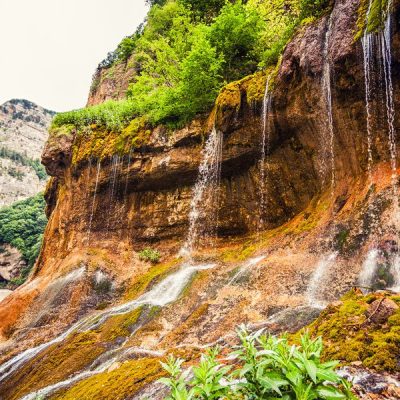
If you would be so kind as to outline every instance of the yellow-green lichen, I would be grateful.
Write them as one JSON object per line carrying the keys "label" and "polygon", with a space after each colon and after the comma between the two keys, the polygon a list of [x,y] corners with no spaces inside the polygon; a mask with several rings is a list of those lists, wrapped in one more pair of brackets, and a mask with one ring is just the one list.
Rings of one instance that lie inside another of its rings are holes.
{"label": "yellow-green lichen", "polygon": [[62,391],[52,397],[55,400],[122,400],[130,397],[144,386],[151,382],[156,380],[165,374],[160,364],[160,359],[156,358],[145,358],[137,360],[127,361],[121,364],[116,368],[108,372],[101,373],[79,382],[70,388]]}
{"label": "yellow-green lichen", "polygon": [[[18,399],[33,391],[60,381],[64,380],[74,373],[83,369],[89,365],[101,354],[106,351],[105,347],[98,343],[98,335],[93,332],[77,332],[70,336],[64,341],[51,346],[36,357],[29,361],[8,381],[3,384],[2,393],[10,400]],[[18,381],[18,385],[14,384]]]}
{"label": "yellow-green lichen", "polygon": [[385,321],[378,323],[371,322],[367,311],[374,300],[379,302],[388,299],[399,304],[399,297],[384,293],[380,293],[367,296],[363,296],[359,291],[351,290],[338,304],[328,307],[308,329],[313,336],[322,336],[325,344],[324,359],[339,359],[346,363],[360,360],[364,366],[380,371],[400,371],[399,361],[400,357],[400,307]]}
{"label": "yellow-green lichen", "polygon": [[111,317],[102,324],[97,330],[100,335],[99,340],[102,342],[111,342],[118,338],[130,336],[132,327],[136,324],[142,312],[142,306],[128,313],[116,315]]}
{"label": "yellow-green lichen", "polygon": [[125,298],[128,300],[137,298],[141,294],[153,283],[158,280],[162,278],[167,273],[176,266],[179,261],[177,258],[167,263],[159,264],[151,266],[146,272],[135,277],[133,281],[129,285]]}
{"label": "yellow-green lichen", "polygon": [[151,135],[151,130],[148,130],[147,121],[144,117],[139,117],[134,119],[124,128],[119,131],[113,131],[101,126],[94,124],[80,128],[73,145],[72,164],[74,165],[91,157],[99,160],[111,157],[116,154],[120,155],[127,154],[133,149],[142,147],[148,143]]}
{"label": "yellow-green lichen", "polygon": [[360,5],[358,10],[357,29],[355,36],[355,40],[360,39],[365,32],[369,33],[378,31],[382,29],[389,12],[392,10],[388,10],[388,0],[361,0]]}

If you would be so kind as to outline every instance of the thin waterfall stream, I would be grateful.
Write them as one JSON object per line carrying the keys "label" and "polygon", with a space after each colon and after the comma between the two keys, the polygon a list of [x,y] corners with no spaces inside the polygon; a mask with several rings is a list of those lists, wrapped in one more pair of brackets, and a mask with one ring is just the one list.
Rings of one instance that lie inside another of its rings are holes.
{"label": "thin waterfall stream", "polygon": [[[361,41],[363,50],[366,113],[367,117],[368,171],[368,175],[371,188],[373,183],[372,176],[373,152],[372,148],[373,140],[373,126],[374,116],[372,111],[375,105],[379,100],[379,96],[382,92],[386,114],[386,118],[388,137],[388,146],[390,158],[393,212],[392,217],[397,244],[399,243],[398,235],[400,222],[399,203],[398,184],[396,134],[394,125],[395,113],[393,94],[391,41],[392,1],[388,2],[383,28],[377,32],[368,32],[368,25],[373,2],[370,0],[366,16],[364,33]],[[359,278],[359,282],[365,286],[370,286],[378,268],[377,263],[378,251],[374,242],[363,264]],[[369,212],[372,233],[376,235],[379,228],[372,198],[369,207]],[[395,282],[393,287],[400,287],[400,280],[398,270],[398,254],[392,258],[391,269]]]}
{"label": "thin waterfall stream", "polygon": [[92,203],[88,229],[87,236],[87,240],[88,246],[90,243],[90,238],[94,213],[96,202],[96,198],[100,173],[101,169],[101,162],[99,159],[97,163],[96,175],[95,186],[94,190]]}
{"label": "thin waterfall stream", "polygon": [[[335,195],[336,178],[335,169],[335,141],[332,102],[332,91],[331,87],[332,83],[331,64],[329,50],[333,21],[332,12],[329,17],[324,42],[322,54],[323,60],[323,66],[321,84],[321,92],[326,115],[325,123],[322,129],[324,142],[322,153],[323,157],[329,157],[329,165],[327,165],[323,159],[324,181],[328,173],[328,169],[330,169],[330,197],[332,205],[332,220],[334,220],[333,214],[333,210]],[[321,298],[321,292],[323,292],[324,284],[326,278],[329,274],[329,269],[337,259],[338,253],[332,250],[329,254],[322,256],[310,278],[306,293],[306,298],[309,305],[320,308],[324,307],[325,303]],[[331,246],[333,246],[334,230],[330,234],[330,240]]]}
{"label": "thin waterfall stream", "polygon": [[259,219],[257,229],[259,233],[262,229],[264,224],[264,216],[266,209],[267,194],[266,191],[266,183],[265,165],[267,157],[269,153],[270,141],[269,122],[268,120],[271,107],[272,99],[272,95],[270,91],[270,75],[267,78],[264,96],[263,98],[262,115],[262,126],[261,149],[261,155],[259,163],[260,178],[259,203]]}
{"label": "thin waterfall stream", "polygon": [[328,26],[325,35],[323,54],[323,60],[324,60],[321,85],[321,90],[323,95],[323,99],[326,115],[326,126],[325,128],[328,134],[328,151],[324,151],[324,155],[329,154],[330,164],[329,166],[330,170],[330,175],[331,199],[333,200],[336,181],[335,167],[334,130],[332,103],[332,89],[331,64],[329,50],[333,19],[331,14],[328,21]]}
{"label": "thin waterfall stream", "polygon": [[189,228],[186,240],[179,254],[184,256],[191,262],[194,249],[205,240],[207,236],[212,237],[215,233],[217,226],[219,190],[221,169],[223,135],[214,127],[208,138],[203,151],[203,157],[199,167],[198,177],[193,189],[189,215]]}

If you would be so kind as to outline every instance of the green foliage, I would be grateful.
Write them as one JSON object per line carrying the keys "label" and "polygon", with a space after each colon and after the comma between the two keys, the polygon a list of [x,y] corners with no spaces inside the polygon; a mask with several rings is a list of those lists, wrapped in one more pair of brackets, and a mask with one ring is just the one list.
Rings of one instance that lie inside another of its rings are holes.
{"label": "green foliage", "polygon": [[235,359],[235,368],[226,365],[217,359],[219,349],[215,349],[202,356],[199,365],[193,368],[193,379],[189,381],[190,370],[182,371],[183,360],[170,357],[167,362],[162,364],[163,368],[169,373],[170,378],[163,378],[159,381],[168,386],[172,391],[166,400],[211,399],[294,399],[302,400],[325,399],[329,400],[338,399],[355,399],[351,392],[351,385],[339,377],[335,371],[338,362],[334,361],[324,362],[320,360],[323,346],[321,337],[313,340],[305,333],[301,338],[301,346],[290,345],[285,337],[278,338],[273,336],[262,335],[261,331],[251,334],[242,328],[238,333],[241,343],[231,355],[225,359]]}
{"label": "green foliage", "polygon": [[244,6],[240,0],[234,4],[228,3],[222,8],[220,13],[215,19],[210,28],[210,42],[224,58],[224,77],[226,81],[231,81],[236,80],[255,71],[260,60],[256,50],[264,25],[261,15],[253,8]]}
{"label": "green foliage", "polygon": [[95,106],[57,114],[52,121],[52,129],[65,125],[71,125],[75,126],[79,129],[92,124],[103,126],[111,130],[116,131],[120,130],[132,120],[136,111],[135,104],[128,100],[115,101],[111,100]]}
{"label": "green foliage", "polygon": [[[45,202],[42,194],[39,194],[26,200],[20,201],[10,206],[0,209],[0,243],[8,243],[19,250],[22,254],[23,258],[27,261],[29,267],[32,267],[40,251],[44,231],[47,221],[44,211],[45,206]],[[22,279],[25,279],[29,271],[28,270],[23,273]]]}
{"label": "green foliage", "polygon": [[209,21],[218,14],[220,10],[225,4],[227,0],[179,0],[179,2],[194,13],[194,15],[198,17],[203,20]]}
{"label": "green foliage", "polygon": [[[37,176],[41,180],[47,180],[47,175],[44,166],[40,162],[40,160],[36,159],[32,159],[24,155],[17,152],[4,147],[0,148],[0,158],[7,158],[12,160],[21,165],[26,166],[30,166],[35,172]],[[10,175],[18,177],[18,173],[22,180],[21,172],[13,174],[13,173],[9,171]]]}
{"label": "green foliage", "polygon": [[301,20],[308,18],[317,18],[321,16],[324,11],[329,5],[329,0],[300,0],[299,5],[300,12],[299,17],[300,21]]}
{"label": "green foliage", "polygon": [[159,251],[149,248],[145,248],[138,253],[140,259],[147,262],[151,262],[153,264],[159,263],[161,256],[159,252]]}

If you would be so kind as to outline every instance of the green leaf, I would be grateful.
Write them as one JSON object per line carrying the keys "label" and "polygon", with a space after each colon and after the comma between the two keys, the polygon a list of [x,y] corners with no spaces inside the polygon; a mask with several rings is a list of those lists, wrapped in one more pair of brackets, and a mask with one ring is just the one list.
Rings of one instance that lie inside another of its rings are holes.
{"label": "green leaf", "polygon": [[314,362],[311,360],[304,359],[304,365],[308,374],[314,383],[317,383],[317,379],[316,375],[317,371],[317,368]]}
{"label": "green leaf", "polygon": [[345,399],[347,397],[341,391],[331,386],[324,386],[326,387],[321,387],[316,389],[316,390],[318,394],[322,399],[331,400],[341,399]]}
{"label": "green leaf", "polygon": [[326,370],[318,368],[316,374],[318,379],[322,381],[328,381],[334,383],[336,383],[340,381],[341,379],[335,372],[330,370]]}

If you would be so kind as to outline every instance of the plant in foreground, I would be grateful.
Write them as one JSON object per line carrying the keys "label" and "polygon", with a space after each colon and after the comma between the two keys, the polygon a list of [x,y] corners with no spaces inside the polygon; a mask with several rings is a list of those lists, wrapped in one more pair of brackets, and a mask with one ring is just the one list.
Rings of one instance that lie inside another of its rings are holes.
{"label": "plant in foreground", "polygon": [[217,399],[268,399],[305,400],[324,399],[328,400],[343,399],[354,399],[350,383],[342,379],[335,371],[338,361],[321,362],[320,358],[323,346],[322,338],[311,339],[307,333],[301,336],[301,346],[290,345],[286,337],[277,337],[270,335],[264,335],[261,330],[252,334],[242,328],[237,332],[241,343],[226,359],[235,361],[233,365],[227,365],[218,360],[219,350],[213,349],[202,355],[199,365],[182,371],[183,360],[171,357],[162,365],[171,377],[159,379],[172,390],[166,400]]}

